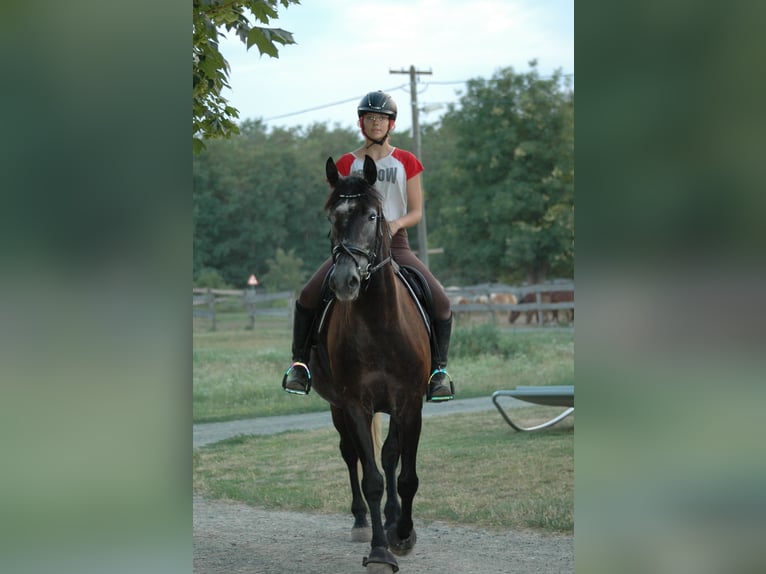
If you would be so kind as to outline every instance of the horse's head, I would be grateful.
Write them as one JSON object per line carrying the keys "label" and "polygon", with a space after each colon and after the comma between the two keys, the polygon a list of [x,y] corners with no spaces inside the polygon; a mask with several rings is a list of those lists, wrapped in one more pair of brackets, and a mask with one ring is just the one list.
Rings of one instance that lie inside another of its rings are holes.
{"label": "horse's head", "polygon": [[382,212],[382,202],[380,194],[375,190],[374,185],[377,180],[377,170],[374,160],[366,155],[362,176],[351,175],[344,178],[340,176],[332,158],[328,158],[326,165],[326,175],[332,190],[325,204],[325,208],[331,225],[330,236],[335,267],[330,277],[330,286],[339,301],[354,301],[359,295],[361,286],[377,268],[375,264],[385,237],[384,232],[387,228]]}

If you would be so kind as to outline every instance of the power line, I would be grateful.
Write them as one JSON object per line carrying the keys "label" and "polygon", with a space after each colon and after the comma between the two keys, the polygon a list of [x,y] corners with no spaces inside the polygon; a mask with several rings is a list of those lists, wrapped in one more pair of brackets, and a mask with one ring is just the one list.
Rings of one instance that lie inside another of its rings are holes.
{"label": "power line", "polygon": [[[470,80],[454,80],[450,81],[433,81],[425,82],[426,85],[431,84],[438,85],[442,85],[463,84],[468,82]],[[567,74],[561,74],[561,77],[573,77],[575,73],[569,73]],[[546,76],[540,76],[540,79],[549,79],[553,78],[553,75]],[[471,79],[476,79],[475,77]]]}
{"label": "power line", "polygon": [[[265,122],[275,120],[320,110],[344,104],[359,100],[364,94],[347,99],[302,110],[285,114],[270,117],[263,120]],[[403,84],[384,90],[387,91],[391,91],[405,87],[408,84]]]}
{"label": "power line", "polygon": [[[295,116],[311,112],[329,108],[345,104],[356,101],[361,98],[363,94],[343,100],[325,104],[314,107],[266,118],[261,121],[267,122]],[[465,84],[469,80],[455,80],[451,81],[435,81],[423,82],[419,85],[423,86],[419,93],[424,93],[429,85],[446,85]],[[409,84],[403,84],[390,88],[383,91],[388,92],[407,88]],[[574,77],[573,73],[568,74],[562,74],[563,77]],[[546,76],[541,79],[549,79],[553,76]]]}

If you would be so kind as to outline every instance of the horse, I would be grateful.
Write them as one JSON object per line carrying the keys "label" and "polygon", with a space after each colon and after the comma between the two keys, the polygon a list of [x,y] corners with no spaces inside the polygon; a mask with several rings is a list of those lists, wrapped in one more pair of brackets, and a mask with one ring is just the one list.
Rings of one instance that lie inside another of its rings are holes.
{"label": "horse", "polygon": [[[564,291],[556,291],[540,293],[540,302],[544,304],[557,303],[574,302],[574,292],[570,290]],[[537,319],[537,314],[536,310],[520,311],[515,310],[510,312],[509,317],[509,323],[514,324],[523,312],[526,318],[526,324],[530,324]],[[535,292],[528,292],[520,299],[517,304],[531,304],[537,302],[537,296]],[[550,320],[559,323],[559,309],[553,309],[548,312],[542,312],[543,322],[547,321],[546,315],[550,312]],[[574,321],[574,308],[570,310],[566,309],[562,309],[565,322],[570,323]]]}
{"label": "horse", "polygon": [[[524,311],[512,310],[509,315],[509,323],[514,324],[523,313],[524,313],[526,320],[526,324],[531,324],[533,320],[535,320],[537,316],[536,311],[530,310]],[[518,304],[527,304],[536,303],[537,297],[534,292],[529,292],[524,295],[518,300]],[[541,302],[544,302],[544,294],[541,298]]]}
{"label": "horse", "polygon": [[[348,468],[352,497],[352,539],[358,539],[358,532],[369,531],[365,505],[366,499],[371,526],[370,553],[362,560],[369,573],[399,571],[396,557],[410,554],[417,540],[412,520],[413,500],[418,488],[416,460],[422,424],[422,406],[431,364],[429,327],[396,271],[397,266],[391,255],[389,227],[383,214],[381,196],[376,190],[377,170],[374,160],[366,155],[362,175],[340,176],[332,157],[326,161],[326,173],[331,189],[324,206],[330,223],[331,251],[334,263],[327,280],[334,297],[321,317],[316,343],[310,357],[313,389],[330,404],[333,423],[340,436],[340,452]],[[385,477],[378,470],[373,432],[381,413],[389,414],[389,431],[379,454]],[[380,507],[385,489],[386,495],[383,525]],[[361,490],[359,484],[358,463],[362,471]],[[395,471],[400,460],[401,466],[398,478]]]}
{"label": "horse", "polygon": [[[574,291],[568,290],[566,291],[555,291],[550,293],[550,303],[574,303]],[[564,321],[571,324],[574,320],[574,306],[570,309],[562,309],[564,317]],[[559,310],[554,308],[552,318],[554,322],[559,322]]]}

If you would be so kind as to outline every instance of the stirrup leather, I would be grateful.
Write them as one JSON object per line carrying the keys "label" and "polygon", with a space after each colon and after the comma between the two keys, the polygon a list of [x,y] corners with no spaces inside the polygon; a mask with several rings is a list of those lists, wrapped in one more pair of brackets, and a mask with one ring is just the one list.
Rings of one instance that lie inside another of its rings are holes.
{"label": "stirrup leather", "polygon": [[[296,360],[286,371],[283,377],[282,386],[285,391],[292,394],[305,395],[309,394],[311,387],[311,373],[307,364]],[[287,388],[287,379],[289,375],[296,367],[304,368],[307,378],[306,386],[305,390],[298,390]]]}
{"label": "stirrup leather", "polygon": [[[455,390],[454,389],[454,384],[450,375],[444,368],[438,367],[432,372],[428,380],[427,393],[426,398],[427,402],[433,402],[446,401],[454,399]],[[432,382],[434,377],[439,374],[443,374],[445,378],[444,383],[449,382],[450,395],[446,396],[432,396]]]}

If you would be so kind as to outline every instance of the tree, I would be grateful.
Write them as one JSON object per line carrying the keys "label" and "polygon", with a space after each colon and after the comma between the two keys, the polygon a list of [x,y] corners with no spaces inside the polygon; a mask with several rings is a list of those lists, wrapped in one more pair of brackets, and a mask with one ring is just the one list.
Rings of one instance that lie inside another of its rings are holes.
{"label": "tree", "polygon": [[433,234],[436,243],[445,247],[443,266],[448,279],[460,281],[469,278],[482,281],[526,279],[531,283],[542,282],[549,272],[572,277],[574,232],[573,93],[558,70],[548,79],[540,78],[533,60],[528,73],[518,74],[510,68],[499,70],[490,80],[474,79],[469,81],[459,107],[452,105],[443,118],[438,134],[441,142],[449,141],[448,161],[442,160],[434,179],[428,179],[432,208],[438,211],[438,225]]}
{"label": "tree", "polygon": [[[194,277],[207,268],[217,269],[228,283],[242,286],[251,272],[264,280],[278,249],[287,254],[293,252],[302,262],[301,271],[312,273],[329,254],[328,226],[322,206],[329,190],[326,180],[324,166],[328,156],[336,156],[358,145],[359,135],[353,130],[336,128],[331,131],[319,123],[306,128],[273,128],[269,131],[262,121],[247,120],[240,125],[240,133],[228,139],[211,141],[205,150],[193,158]],[[299,283],[286,288],[299,288]]]}
{"label": "tree", "polygon": [[293,251],[286,253],[281,248],[277,248],[274,258],[267,259],[267,263],[269,270],[263,277],[263,281],[268,291],[273,292],[284,290],[295,290],[297,286],[302,285],[305,281],[307,276],[307,272],[302,270],[303,260],[295,255]]}
{"label": "tree", "polygon": [[240,130],[234,120],[240,115],[220,93],[228,84],[229,64],[219,51],[218,39],[222,29],[235,32],[249,50],[255,44],[261,55],[265,54],[278,59],[278,44],[286,45],[295,43],[292,34],[282,29],[251,25],[248,14],[264,25],[277,18],[277,8],[279,4],[286,8],[291,4],[300,4],[299,0],[193,0],[193,150],[198,154],[204,147],[203,139],[229,137]]}
{"label": "tree", "polygon": [[[437,125],[423,127],[424,188],[428,214],[429,245],[446,249],[429,262],[442,283],[470,284],[488,281],[541,282],[546,276],[573,277],[574,164],[573,95],[558,72],[548,79],[540,78],[534,65],[528,73],[516,74],[512,69],[499,70],[491,80],[471,79],[458,106],[452,106]],[[323,169],[328,156],[336,157],[360,144],[358,129],[329,128],[320,122],[305,128],[269,128],[261,121],[243,121],[238,136],[208,142],[207,150],[193,157],[194,277],[206,269],[216,269],[228,284],[242,286],[251,272],[263,279],[277,266],[289,272],[269,283],[286,289],[299,288],[298,278],[314,272],[329,254],[328,225],[321,207],[329,190]],[[396,134],[394,144],[410,150],[412,145],[408,133]],[[410,238],[414,246],[414,228],[410,229]]]}

